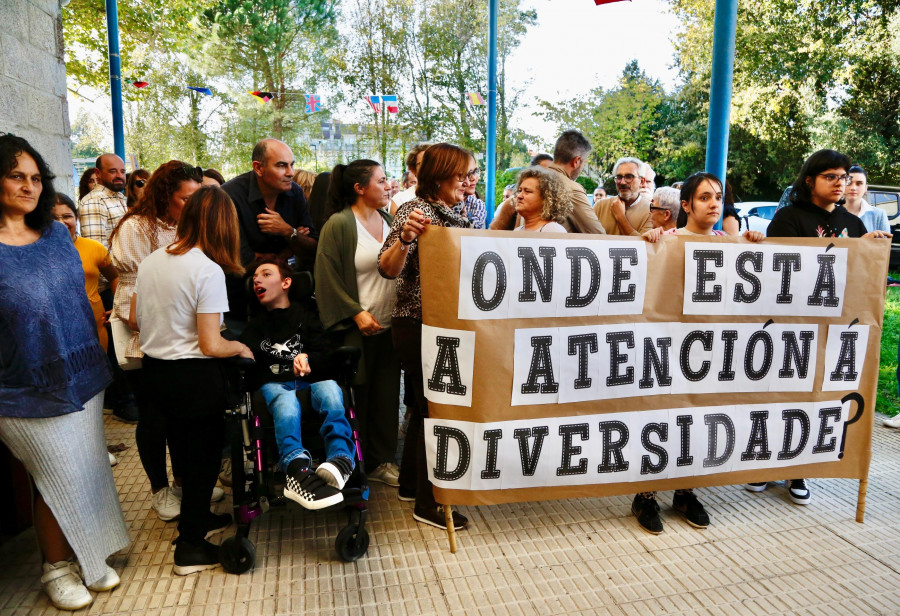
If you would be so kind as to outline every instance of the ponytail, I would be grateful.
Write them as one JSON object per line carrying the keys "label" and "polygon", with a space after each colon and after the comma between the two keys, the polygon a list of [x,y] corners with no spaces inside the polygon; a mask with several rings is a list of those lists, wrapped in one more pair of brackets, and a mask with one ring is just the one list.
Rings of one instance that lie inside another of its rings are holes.
{"label": "ponytail", "polygon": [[366,185],[370,182],[375,168],[382,166],[378,162],[367,159],[360,159],[352,162],[347,165],[337,164],[331,172],[325,206],[325,221],[331,216],[354,204],[358,197],[355,188],[357,184]]}

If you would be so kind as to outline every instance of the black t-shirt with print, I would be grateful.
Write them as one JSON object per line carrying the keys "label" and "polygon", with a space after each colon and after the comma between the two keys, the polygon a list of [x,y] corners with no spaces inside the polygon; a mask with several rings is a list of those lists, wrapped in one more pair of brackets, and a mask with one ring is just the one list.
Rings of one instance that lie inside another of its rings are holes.
{"label": "black t-shirt with print", "polygon": [[777,211],[766,232],[767,237],[846,237],[857,238],[867,233],[863,222],[840,205],[836,205],[831,212],[807,202],[796,202]]}

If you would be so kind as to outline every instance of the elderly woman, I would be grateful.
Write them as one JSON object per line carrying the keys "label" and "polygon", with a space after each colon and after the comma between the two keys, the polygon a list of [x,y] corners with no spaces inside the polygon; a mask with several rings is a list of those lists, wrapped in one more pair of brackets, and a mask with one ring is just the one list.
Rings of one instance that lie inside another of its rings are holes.
{"label": "elderly woman", "polygon": [[525,169],[518,175],[515,206],[517,213],[525,222],[514,230],[519,231],[550,232],[566,233],[566,229],[561,224],[571,212],[573,207],[565,187],[558,175],[539,166],[534,166]]}
{"label": "elderly woman", "polygon": [[[200,186],[202,178],[200,169],[176,160],[161,165],[150,178],[141,201],[122,218],[110,236],[110,255],[120,277],[114,298],[113,315],[124,322],[129,322],[131,301],[139,265],[152,252],[175,241],[176,225],[189,198]],[[171,521],[179,516],[180,500],[178,484],[181,476],[180,453],[170,446],[175,487],[170,489],[166,467],[166,419],[148,405],[146,393],[143,389],[140,370],[131,370],[126,373],[137,402],[139,417],[135,436],[140,458],[150,483],[152,495],[151,505],[162,521]],[[141,354],[138,332],[134,331],[127,344],[125,357],[140,358]]]}
{"label": "elderly woman", "polygon": [[[427,473],[423,421],[428,415],[428,407],[424,392],[421,359],[422,304],[417,239],[430,225],[469,228],[469,220],[453,212],[453,206],[463,200],[464,185],[476,162],[470,152],[452,144],[438,143],[424,151],[421,164],[417,169],[416,198],[400,206],[379,254],[378,268],[383,277],[397,279],[397,302],[392,314],[393,343],[407,379],[411,381],[414,395],[399,476],[399,498],[406,501],[415,500],[414,520],[444,529],[446,524],[443,508],[436,503]],[[454,510],[453,515],[454,529],[464,528],[469,520]]]}
{"label": "elderly woman", "polygon": [[391,333],[391,312],[396,301],[396,284],[380,275],[377,269],[378,255],[394,218],[383,209],[389,202],[389,184],[381,164],[371,160],[356,160],[347,165],[338,164],[332,171],[327,204],[330,215],[320,235],[315,269],[316,294],[324,327],[344,332],[344,344],[359,347],[364,352],[353,388],[368,479],[398,487],[399,471],[395,463],[398,422],[400,365],[393,348]]}
{"label": "elderly woman", "polygon": [[106,450],[102,414],[103,389],[112,381],[106,357],[98,342],[92,312],[85,290],[81,263],[69,232],[51,219],[55,198],[50,170],[41,156],[22,138],[4,134],[0,141],[0,269],[0,344],[0,439],[23,464],[35,483],[34,526],[44,561],[41,582],[49,598],[58,609],[73,610],[88,606],[94,600],[89,590],[108,591],[119,584],[119,576],[106,563],[106,557],[128,545],[128,538]]}
{"label": "elderly woman", "polygon": [[654,228],[660,228],[664,232],[675,228],[681,208],[680,190],[670,187],[660,187],[654,192],[650,209],[650,218]]}

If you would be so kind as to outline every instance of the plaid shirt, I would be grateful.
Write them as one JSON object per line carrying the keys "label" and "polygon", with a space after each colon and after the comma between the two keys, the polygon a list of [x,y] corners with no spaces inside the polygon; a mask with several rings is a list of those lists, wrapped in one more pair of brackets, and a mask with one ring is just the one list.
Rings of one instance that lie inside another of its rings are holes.
{"label": "plaid shirt", "polygon": [[114,192],[102,185],[98,185],[95,189],[86,195],[80,202],[79,217],[81,236],[90,239],[100,242],[104,247],[109,248],[108,241],[110,234],[127,210],[126,199],[123,193]]}
{"label": "plaid shirt", "polygon": [[452,208],[455,214],[461,215],[462,211],[462,206],[464,203],[466,210],[466,215],[471,224],[474,229],[486,229],[486,209],[485,202],[474,195],[468,195],[463,202],[457,204]]}

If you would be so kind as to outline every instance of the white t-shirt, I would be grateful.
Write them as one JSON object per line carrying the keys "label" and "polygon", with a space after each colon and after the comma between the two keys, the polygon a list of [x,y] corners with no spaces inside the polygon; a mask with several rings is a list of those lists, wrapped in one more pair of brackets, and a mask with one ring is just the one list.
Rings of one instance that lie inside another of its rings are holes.
{"label": "white t-shirt", "polygon": [[[567,233],[567,230],[563,226],[555,222],[552,221],[548,222],[542,227],[534,232],[546,232]],[[524,224],[514,229],[516,231],[525,231],[525,226]]]}
{"label": "white t-shirt", "polygon": [[221,313],[228,311],[224,271],[196,247],[182,255],[167,254],[165,247],[155,251],[142,261],[139,267],[135,289],[137,296],[137,319],[140,330],[140,345],[143,353],[157,359],[172,360],[191,358],[205,358],[199,347],[197,324],[197,314]]}
{"label": "white t-shirt", "polygon": [[[356,273],[359,301],[362,308],[373,315],[378,322],[384,327],[390,327],[392,311],[396,302],[396,281],[392,279],[387,279],[380,275],[377,269],[378,255],[382,247],[382,242],[373,237],[357,218],[356,220],[358,239],[354,261]],[[387,238],[390,228],[382,218],[382,238]]]}
{"label": "white t-shirt", "polygon": [[417,186],[410,186],[412,187],[403,190],[394,195],[392,199],[395,204],[398,208],[403,205],[403,204],[416,198],[415,190]]}

